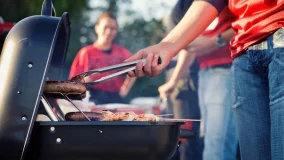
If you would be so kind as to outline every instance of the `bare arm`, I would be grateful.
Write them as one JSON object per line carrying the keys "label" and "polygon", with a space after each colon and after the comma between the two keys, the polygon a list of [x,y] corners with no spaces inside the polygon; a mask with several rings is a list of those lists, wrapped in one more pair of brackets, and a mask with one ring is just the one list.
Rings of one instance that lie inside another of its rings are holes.
{"label": "bare arm", "polygon": [[[162,85],[158,88],[160,95],[161,98],[166,98],[174,89],[176,85],[178,80],[182,78],[186,73],[186,72],[192,64],[196,56],[199,56],[209,54],[213,51],[219,48],[219,47],[216,42],[216,37],[210,37],[200,36],[194,40],[187,48],[187,50],[183,49],[179,53],[178,61],[176,67],[175,67],[170,79],[164,84]],[[226,41],[228,44],[230,40],[234,34],[234,30],[230,28],[225,31],[221,34]]]}
{"label": "bare arm", "polygon": [[[216,36],[212,37],[203,36],[199,36],[199,37],[195,39],[192,43],[187,46],[186,48],[190,55],[191,54],[195,54],[196,56],[200,56],[212,53],[215,50],[219,48],[219,47],[217,44],[217,40]],[[230,39],[232,38],[234,34],[234,30],[231,28],[228,29],[221,33],[222,36],[226,42],[226,44],[229,44]]]}
{"label": "bare arm", "polygon": [[[188,10],[185,15],[180,22],[162,41],[162,43],[169,43],[173,47],[171,52],[175,54],[181,49],[185,47],[202,33],[212,21],[216,18],[218,14],[217,9],[207,2],[203,1],[197,1],[192,3],[192,5]],[[203,17],[205,18],[200,18]]]}
{"label": "bare arm", "polygon": [[194,61],[195,59],[195,55],[193,54],[188,54],[188,52],[184,49],[179,52],[179,53],[176,67],[175,67],[170,79],[164,84],[159,87],[158,89],[161,98],[166,98],[174,89],[176,85],[178,80],[179,80],[183,77],[188,73],[190,67]]}
{"label": "bare arm", "polygon": [[[213,20],[217,17],[218,13],[217,9],[209,3],[204,1],[195,1],[191,6],[185,15],[175,28],[158,44],[149,47],[141,50],[133,56],[125,61],[131,61],[138,60],[143,58],[147,58],[147,61],[143,69],[143,63],[139,62],[136,67],[135,72],[129,72],[128,75],[132,77],[136,76],[139,77],[146,75],[151,76],[156,76],[160,74],[163,69],[167,66],[172,58],[182,49],[194,40],[198,35],[202,33]],[[158,60],[159,56],[161,59],[163,64],[158,65]],[[223,1],[221,0],[215,0],[217,4],[217,1]]]}
{"label": "bare arm", "polygon": [[222,32],[221,36],[222,34],[222,37],[227,41],[225,42],[229,43],[231,39],[235,34],[235,31],[231,28],[227,30],[223,32]]}
{"label": "bare arm", "polygon": [[193,54],[188,54],[188,52],[184,49],[179,52],[179,55],[176,67],[175,67],[171,77],[170,80],[173,81],[177,81],[183,77],[184,77],[190,67],[194,61],[196,56]]}
{"label": "bare arm", "polygon": [[120,93],[119,93],[121,97],[123,97],[127,96],[127,95],[134,84],[136,80],[136,79],[137,78],[133,77],[126,76],[126,79],[125,79],[123,84],[120,89]]}

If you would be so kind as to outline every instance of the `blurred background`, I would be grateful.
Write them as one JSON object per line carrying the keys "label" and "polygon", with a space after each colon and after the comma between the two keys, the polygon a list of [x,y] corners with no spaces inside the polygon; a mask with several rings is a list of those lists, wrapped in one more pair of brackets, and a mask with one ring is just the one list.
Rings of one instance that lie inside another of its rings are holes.
{"label": "blurred background", "polygon": [[[52,0],[56,10],[56,16],[60,17],[63,12],[69,12],[71,21],[71,36],[69,44],[68,53],[65,64],[64,73],[67,80],[73,59],[82,47],[92,44],[96,38],[96,36],[93,28],[96,22],[98,17],[102,12],[107,11],[113,13],[117,18],[119,26],[119,32],[115,42],[127,48],[134,54],[140,49],[159,42],[165,32],[164,22],[166,17],[169,15],[177,0],[153,0],[149,1],[133,0]],[[28,16],[40,14],[43,0],[0,0],[0,23],[5,24],[4,27],[0,28],[0,46],[2,51],[2,46],[9,27],[13,24]],[[160,76],[153,78],[144,77],[138,79],[125,99],[125,103],[136,97],[158,97],[159,95],[157,88],[165,82],[165,75],[161,74]]]}

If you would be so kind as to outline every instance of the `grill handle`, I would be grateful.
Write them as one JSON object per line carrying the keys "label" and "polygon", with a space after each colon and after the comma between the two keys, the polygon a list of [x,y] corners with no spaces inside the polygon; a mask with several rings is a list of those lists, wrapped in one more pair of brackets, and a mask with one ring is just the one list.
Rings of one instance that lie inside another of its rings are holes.
{"label": "grill handle", "polygon": [[55,8],[54,7],[52,3],[52,0],[44,0],[42,7],[41,15],[50,16],[56,16]]}

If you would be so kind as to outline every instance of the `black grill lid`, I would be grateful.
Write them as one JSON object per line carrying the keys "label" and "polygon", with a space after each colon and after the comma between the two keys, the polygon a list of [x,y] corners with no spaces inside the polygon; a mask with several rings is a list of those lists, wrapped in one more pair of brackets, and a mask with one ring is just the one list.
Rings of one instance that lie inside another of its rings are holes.
{"label": "black grill lid", "polygon": [[47,78],[52,79],[61,79],[62,67],[65,60],[69,40],[70,30],[70,25],[68,13],[64,13],[61,17],[53,17],[52,3],[51,0],[45,0],[43,5],[42,14],[25,18],[16,24],[10,31],[6,38],[2,52],[0,62],[0,75],[1,73],[0,83],[0,159],[21,159],[21,158],[25,152],[34,124],[45,81]]}

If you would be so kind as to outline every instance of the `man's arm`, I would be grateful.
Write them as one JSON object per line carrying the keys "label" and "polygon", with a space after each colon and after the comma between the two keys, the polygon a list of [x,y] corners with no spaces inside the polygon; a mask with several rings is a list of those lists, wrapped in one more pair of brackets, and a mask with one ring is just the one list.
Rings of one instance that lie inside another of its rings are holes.
{"label": "man's arm", "polygon": [[174,89],[178,81],[179,80],[187,74],[191,65],[192,65],[195,59],[195,55],[194,54],[190,54],[184,49],[179,52],[178,57],[177,63],[172,74],[170,78],[165,84],[161,85],[158,89],[161,98],[166,98]]}
{"label": "man's arm", "polygon": [[[186,47],[186,49],[189,53],[190,54],[195,54],[196,56],[200,56],[212,53],[215,50],[219,48],[219,47],[217,44],[217,38],[216,36],[210,37],[204,36],[200,36],[197,38],[191,43]],[[231,28],[228,29],[221,33],[221,35],[223,38],[226,44],[228,45],[231,39],[234,35],[235,33],[233,29]]]}
{"label": "man's arm", "polygon": [[[166,98],[174,89],[177,83],[177,81],[181,79],[186,73],[188,69],[192,64],[196,56],[199,56],[212,53],[212,51],[213,51],[219,48],[219,47],[216,43],[216,37],[211,37],[199,36],[196,40],[191,43],[187,48],[187,50],[183,49],[179,53],[178,61],[176,67],[175,67],[170,79],[164,84],[162,85],[158,88],[160,95],[161,98]],[[227,44],[230,40],[234,34],[234,30],[231,28],[221,33]]]}
{"label": "man's arm", "polygon": [[127,96],[130,90],[134,84],[136,80],[136,79],[137,78],[133,77],[126,76],[126,77],[123,84],[120,89],[120,92],[119,93],[121,97],[123,97]]}
{"label": "man's arm", "polygon": [[218,13],[220,13],[225,7],[226,6],[228,5],[228,0],[194,0],[197,1],[205,1],[209,3],[213,6],[218,10]]}
{"label": "man's arm", "polygon": [[174,70],[170,79],[172,81],[177,81],[179,80],[186,75],[190,67],[193,63],[195,59],[196,56],[193,54],[188,54],[188,52],[184,49],[179,52],[178,60],[175,68],[174,69]]}
{"label": "man's arm", "polygon": [[[158,44],[149,47],[141,50],[130,58],[125,61],[131,61],[138,60],[143,58],[147,58],[147,61],[143,69],[143,62],[139,62],[136,67],[135,72],[129,72],[128,75],[132,77],[136,76],[139,77],[146,75],[151,76],[156,76],[160,74],[164,68],[168,65],[170,61],[180,50],[184,48],[202,33],[212,21],[216,18],[218,14],[218,10],[214,6],[207,2],[203,1],[195,1],[188,10],[185,15],[175,28]],[[163,64],[158,65],[158,60],[160,56]]]}
{"label": "man's arm", "polygon": [[172,56],[176,55],[176,54],[180,49],[184,48],[191,42],[201,34],[214,19],[218,16],[218,12],[216,8],[207,2],[203,1],[195,1],[188,10],[185,15],[172,31],[163,39],[161,43],[169,44],[173,47],[170,51]]}

